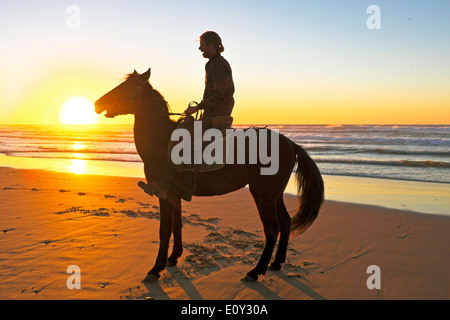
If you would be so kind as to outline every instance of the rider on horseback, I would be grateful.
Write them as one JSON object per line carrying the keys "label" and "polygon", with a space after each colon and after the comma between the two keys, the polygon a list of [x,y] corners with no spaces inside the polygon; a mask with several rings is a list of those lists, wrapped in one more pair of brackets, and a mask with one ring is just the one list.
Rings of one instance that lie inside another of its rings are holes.
{"label": "rider on horseback", "polygon": [[[234,104],[234,86],[231,67],[227,61],[221,54],[224,50],[221,39],[218,34],[212,31],[207,31],[200,36],[200,44],[199,49],[205,58],[209,59],[205,67],[206,76],[205,79],[205,88],[202,101],[197,105],[190,104],[185,111],[186,116],[192,120],[192,114],[197,112],[203,109],[203,116],[201,117],[203,130],[210,128],[215,127],[215,121],[211,121],[211,119],[225,116],[230,118]],[[147,193],[151,195],[155,195],[162,199],[166,199],[171,179],[175,169],[170,162],[163,171],[160,177],[147,184],[143,182],[139,182],[139,186]],[[185,201],[190,201],[192,197],[192,193],[195,186],[195,170],[188,172],[184,172],[186,184],[182,197]],[[185,120],[185,123],[190,122]]]}

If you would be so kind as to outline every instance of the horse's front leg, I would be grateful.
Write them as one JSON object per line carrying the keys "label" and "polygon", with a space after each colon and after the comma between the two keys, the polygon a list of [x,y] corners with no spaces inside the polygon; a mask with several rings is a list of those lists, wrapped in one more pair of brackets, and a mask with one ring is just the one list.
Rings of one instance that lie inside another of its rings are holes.
{"label": "horse's front leg", "polygon": [[168,196],[168,200],[159,200],[160,204],[160,245],[158,255],[154,266],[148,273],[146,277],[143,281],[145,282],[149,282],[157,280],[160,276],[160,272],[164,269],[167,263],[168,251],[169,243],[173,228],[175,208],[173,201],[171,202]]}
{"label": "horse's front leg", "polygon": [[181,202],[181,198],[177,198],[175,204],[174,219],[173,226],[173,230],[174,244],[172,253],[168,260],[167,266],[174,266],[178,263],[178,259],[182,254],[183,250],[182,243],[182,223]]}

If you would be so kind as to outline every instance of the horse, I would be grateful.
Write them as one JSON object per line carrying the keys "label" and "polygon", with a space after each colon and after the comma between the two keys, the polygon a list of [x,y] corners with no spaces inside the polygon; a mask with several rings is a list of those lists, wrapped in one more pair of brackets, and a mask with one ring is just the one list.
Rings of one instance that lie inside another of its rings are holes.
{"label": "horse", "polygon": [[[288,244],[290,235],[297,236],[309,228],[317,217],[324,199],[324,183],[318,167],[304,149],[283,135],[279,134],[279,168],[275,175],[261,175],[260,170],[264,165],[260,163],[252,164],[227,164],[215,171],[198,173],[196,185],[192,195],[197,197],[224,195],[247,186],[255,202],[263,227],[265,238],[265,244],[258,263],[241,280],[250,282],[257,281],[260,275],[265,275],[267,270],[278,271],[285,262]],[[173,131],[177,128],[184,117],[176,121],[171,119],[170,115],[183,115],[171,112],[169,105],[161,93],[153,88],[149,81],[151,69],[141,74],[135,71],[126,75],[124,81],[96,101],[94,105],[97,115],[106,112],[104,116],[110,118],[120,115],[134,114],[134,138],[136,149],[143,163],[146,180],[150,183],[160,175],[169,161],[167,149]],[[156,281],[166,266],[175,266],[182,254],[182,227],[180,185],[183,179],[183,173],[174,172],[166,199],[159,199],[160,209],[160,227],[159,231],[160,245],[155,263],[142,282]],[[291,219],[283,200],[283,193],[294,170],[299,204]],[[168,256],[170,238],[173,234],[173,252]],[[277,240],[280,235],[275,258],[270,262]],[[257,132],[263,128],[256,128]]]}

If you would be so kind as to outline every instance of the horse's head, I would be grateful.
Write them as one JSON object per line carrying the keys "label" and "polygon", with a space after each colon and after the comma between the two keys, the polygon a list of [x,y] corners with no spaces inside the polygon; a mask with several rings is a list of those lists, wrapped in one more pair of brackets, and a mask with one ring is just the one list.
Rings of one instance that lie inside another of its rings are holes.
{"label": "horse's head", "polygon": [[95,103],[95,109],[96,113],[100,114],[106,110],[105,116],[111,118],[119,115],[139,113],[143,113],[148,112],[148,106],[147,95],[144,96],[143,91],[149,89],[153,92],[158,92],[152,88],[148,81],[150,76],[150,68],[144,73],[140,74],[135,71],[126,76],[126,80],[100,98]]}

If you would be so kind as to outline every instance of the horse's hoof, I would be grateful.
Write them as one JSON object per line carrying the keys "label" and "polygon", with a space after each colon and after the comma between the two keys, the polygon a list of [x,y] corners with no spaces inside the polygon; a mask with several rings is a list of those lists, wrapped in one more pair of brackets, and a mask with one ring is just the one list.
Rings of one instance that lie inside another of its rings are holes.
{"label": "horse's hoof", "polygon": [[142,279],[142,282],[149,283],[158,281],[158,280],[160,276],[158,275],[150,274],[151,273],[147,274],[147,275],[143,281]]}
{"label": "horse's hoof", "polygon": [[169,259],[166,266],[169,267],[175,267],[177,264],[177,260],[176,260],[173,262],[170,260]]}
{"label": "horse's hoof", "polygon": [[249,282],[256,282],[258,279],[258,277],[255,278],[247,274],[248,275],[246,275],[240,279],[242,280],[240,281]]}
{"label": "horse's hoof", "polygon": [[281,270],[281,266],[280,264],[276,264],[272,263],[268,266],[268,270],[273,271],[279,271]]}

